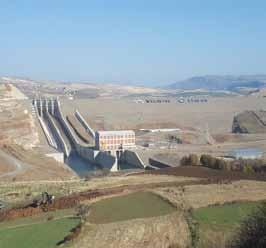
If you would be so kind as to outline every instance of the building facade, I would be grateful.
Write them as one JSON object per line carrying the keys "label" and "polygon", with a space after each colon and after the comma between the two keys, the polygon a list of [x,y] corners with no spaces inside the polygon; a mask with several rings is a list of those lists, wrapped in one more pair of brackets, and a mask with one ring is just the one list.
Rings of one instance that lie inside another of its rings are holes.
{"label": "building facade", "polygon": [[134,148],[135,146],[135,132],[132,130],[125,130],[121,131],[97,131],[95,134],[95,145],[97,150],[108,151],[122,150],[127,149]]}

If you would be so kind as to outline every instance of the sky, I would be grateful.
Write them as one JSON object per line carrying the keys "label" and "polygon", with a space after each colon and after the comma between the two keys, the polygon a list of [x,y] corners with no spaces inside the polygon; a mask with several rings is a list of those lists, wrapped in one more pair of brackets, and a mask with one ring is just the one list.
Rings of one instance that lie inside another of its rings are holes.
{"label": "sky", "polygon": [[35,79],[46,79],[68,81],[84,81],[94,83],[111,83],[149,85],[160,85],[172,83],[192,76],[209,75],[230,75],[265,74],[266,62],[266,1],[260,0],[148,0],[52,0],[39,1],[32,0],[0,0],[0,75],[27,77]]}

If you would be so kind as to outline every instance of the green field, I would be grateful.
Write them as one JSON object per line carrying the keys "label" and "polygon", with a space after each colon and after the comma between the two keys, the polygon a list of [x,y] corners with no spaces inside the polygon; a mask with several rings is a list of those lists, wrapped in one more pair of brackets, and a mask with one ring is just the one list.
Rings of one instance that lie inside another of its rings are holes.
{"label": "green field", "polygon": [[115,197],[107,199],[102,200],[91,205],[89,220],[92,223],[96,223],[98,224],[103,223],[107,223],[126,220],[138,218],[142,218],[158,216],[165,215],[175,211],[176,209],[169,203],[165,201],[158,196],[152,193],[148,192],[138,192],[123,196]]}
{"label": "green field", "polygon": [[238,224],[249,214],[258,206],[258,203],[254,203],[250,202],[251,203],[236,203],[223,205],[219,206],[215,206],[203,208],[197,209],[199,210],[194,211],[193,215],[195,219],[199,222],[200,225],[209,225],[215,228],[221,229],[222,228],[224,229],[231,228]]}
{"label": "green field", "polygon": [[199,247],[202,248],[215,247],[215,242],[220,244],[219,248],[220,247],[224,247],[228,239],[230,239],[234,233],[234,232],[244,218],[246,218],[251,212],[255,210],[259,203],[253,202],[255,203],[249,202],[245,203],[235,203],[218,206],[214,206],[203,208],[198,209],[193,212],[193,216],[195,220],[199,223],[199,234],[200,238],[199,243]]}
{"label": "green field", "polygon": [[51,215],[46,214],[34,217],[21,218],[14,221],[4,222],[0,223],[0,248],[54,248],[58,242],[62,240],[70,231],[73,227],[77,226],[80,221],[80,218],[70,217],[63,217],[69,215],[71,211],[58,211],[58,213],[54,214],[55,219],[48,221],[47,218]]}

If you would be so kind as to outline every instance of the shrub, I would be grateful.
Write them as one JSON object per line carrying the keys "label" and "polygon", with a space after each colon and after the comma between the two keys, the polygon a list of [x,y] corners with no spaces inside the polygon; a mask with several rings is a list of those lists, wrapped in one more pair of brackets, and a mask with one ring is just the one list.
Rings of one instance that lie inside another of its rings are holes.
{"label": "shrub", "polygon": [[182,166],[186,166],[189,165],[188,161],[189,163],[188,158],[187,156],[183,156],[180,161],[180,165]]}
{"label": "shrub", "polygon": [[215,166],[216,169],[225,170],[227,170],[227,162],[225,160],[221,159],[216,159]]}
{"label": "shrub", "polygon": [[54,216],[52,215],[47,217],[47,221],[50,221],[54,219]]}
{"label": "shrub", "polygon": [[244,173],[254,173],[254,168],[253,170],[252,166],[248,165],[245,165],[243,169]]}
{"label": "shrub", "polygon": [[185,156],[181,158],[180,163],[181,166],[195,166],[199,165],[199,159],[197,155],[195,154],[190,154],[189,156]]}
{"label": "shrub", "polygon": [[210,155],[203,154],[200,159],[201,164],[204,166],[212,168],[216,168],[216,158],[215,158]]}
{"label": "shrub", "polygon": [[265,248],[266,246],[266,203],[264,202],[258,209],[245,220],[242,223],[237,233],[237,234],[228,246],[228,248],[249,248],[253,247],[260,248]]}
{"label": "shrub", "polygon": [[88,205],[84,205],[82,204],[78,206],[77,211],[77,216],[80,217],[82,222],[85,222],[87,219],[87,215],[89,211],[89,207]]}
{"label": "shrub", "polygon": [[197,155],[195,154],[190,154],[188,158],[190,165],[195,166],[199,165],[199,159]]}
{"label": "shrub", "polygon": [[208,164],[208,159],[209,155],[204,154],[203,155],[202,154],[200,158],[200,162],[203,166],[207,166]]}

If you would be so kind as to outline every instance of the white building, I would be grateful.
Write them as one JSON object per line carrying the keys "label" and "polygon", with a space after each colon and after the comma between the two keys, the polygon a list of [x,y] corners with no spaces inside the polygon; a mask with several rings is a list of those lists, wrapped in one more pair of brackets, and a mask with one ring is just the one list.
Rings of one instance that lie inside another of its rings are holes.
{"label": "white building", "polygon": [[135,146],[135,132],[132,130],[125,130],[121,131],[97,131],[95,134],[95,143],[96,149],[104,151],[114,151],[127,149],[134,148]]}

